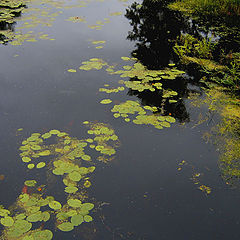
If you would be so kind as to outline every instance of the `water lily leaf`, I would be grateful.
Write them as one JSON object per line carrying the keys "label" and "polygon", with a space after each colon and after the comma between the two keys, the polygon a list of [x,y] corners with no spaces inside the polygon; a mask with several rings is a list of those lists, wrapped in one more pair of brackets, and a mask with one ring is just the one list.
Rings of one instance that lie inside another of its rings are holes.
{"label": "water lily leaf", "polygon": [[4,217],[9,215],[10,213],[10,211],[6,209],[0,209],[0,216]]}
{"label": "water lily leaf", "polygon": [[57,219],[62,220],[66,220],[70,217],[69,216],[67,213],[63,212],[59,212],[56,216]]}
{"label": "water lily leaf", "polygon": [[36,185],[37,181],[35,180],[28,180],[24,182],[25,185],[29,187],[34,187]]}
{"label": "water lily leaf", "polygon": [[41,146],[37,145],[34,145],[30,147],[32,148],[30,149],[35,150],[41,150]]}
{"label": "water lily leaf", "polygon": [[110,99],[104,99],[99,102],[102,104],[109,104],[113,101]]}
{"label": "water lily leaf", "polygon": [[21,240],[34,240],[34,238],[31,234],[30,236],[26,236]]}
{"label": "water lily leaf", "polygon": [[68,193],[74,193],[79,190],[78,189],[77,187],[66,187],[64,191]]}
{"label": "water lily leaf", "polygon": [[23,213],[19,214],[18,214],[15,216],[16,220],[22,220],[26,218],[26,215]]}
{"label": "water lily leaf", "polygon": [[51,240],[53,237],[53,233],[49,230],[42,230],[40,231],[34,232],[33,235],[34,239],[39,240]]}
{"label": "water lily leaf", "polygon": [[42,138],[46,139],[51,137],[51,134],[50,133],[46,133],[42,135]]}
{"label": "water lily leaf", "polygon": [[51,130],[49,133],[53,135],[56,135],[60,133],[60,131],[58,130]]}
{"label": "water lily leaf", "polygon": [[89,211],[93,209],[94,208],[94,204],[90,203],[83,203],[81,207],[81,210],[85,210]]}
{"label": "water lily leaf", "polygon": [[52,201],[49,203],[49,207],[55,210],[58,210],[62,208],[62,206],[60,202],[56,201]]}
{"label": "water lily leaf", "polygon": [[89,222],[93,221],[93,219],[90,215],[86,215],[85,217],[84,215],[84,220],[85,222]]}
{"label": "water lily leaf", "polygon": [[81,180],[82,177],[80,173],[75,171],[74,171],[69,174],[69,178],[73,181],[77,182]]}
{"label": "water lily leaf", "polygon": [[27,165],[28,169],[33,169],[35,166],[35,164],[29,164]]}
{"label": "water lily leaf", "polygon": [[50,218],[50,216],[49,212],[45,212],[47,211],[43,212],[42,213],[42,221],[43,221],[47,222]]}
{"label": "water lily leaf", "polygon": [[59,230],[60,228],[60,230],[65,232],[72,231],[74,227],[74,225],[72,223],[68,222],[65,222],[57,226]]}
{"label": "water lily leaf", "polygon": [[32,223],[29,222],[25,220],[16,220],[14,224],[10,229],[8,233],[9,237],[15,237],[15,238],[19,237],[30,230],[32,227]]}
{"label": "water lily leaf", "polygon": [[36,166],[36,168],[40,169],[41,168],[45,167],[46,165],[46,163],[44,162],[39,162]]}
{"label": "water lily leaf", "polygon": [[12,217],[7,216],[3,218],[1,218],[1,224],[6,227],[11,227],[13,225],[14,221]]}
{"label": "water lily leaf", "polygon": [[39,152],[38,155],[41,156],[47,156],[51,154],[52,153],[48,150],[44,150],[46,151]]}
{"label": "water lily leaf", "polygon": [[66,71],[73,73],[78,72],[74,69],[69,69]]}
{"label": "water lily leaf", "polygon": [[39,211],[35,213],[30,215],[27,217],[27,221],[32,222],[37,222],[42,220],[42,213],[43,212]]}
{"label": "water lily leaf", "polygon": [[69,199],[67,202],[69,206],[76,208],[81,207],[82,203],[80,200],[76,199]]}
{"label": "water lily leaf", "polygon": [[23,162],[28,163],[26,162],[31,162],[31,158],[27,157],[23,157],[22,160]]}
{"label": "water lily leaf", "polygon": [[71,217],[71,222],[74,226],[78,226],[83,223],[84,219],[83,216],[78,214],[79,215],[75,215]]}
{"label": "water lily leaf", "polygon": [[92,158],[88,155],[85,155],[81,156],[82,159],[86,161],[90,161],[91,159]]}

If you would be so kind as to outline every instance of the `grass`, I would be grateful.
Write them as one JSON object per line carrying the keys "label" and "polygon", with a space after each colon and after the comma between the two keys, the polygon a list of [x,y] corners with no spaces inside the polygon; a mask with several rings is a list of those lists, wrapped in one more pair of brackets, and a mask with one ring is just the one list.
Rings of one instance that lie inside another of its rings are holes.
{"label": "grass", "polygon": [[169,4],[169,7],[172,9],[181,11],[187,13],[203,14],[216,15],[216,16],[223,15],[240,15],[240,0],[177,0],[179,1]]}

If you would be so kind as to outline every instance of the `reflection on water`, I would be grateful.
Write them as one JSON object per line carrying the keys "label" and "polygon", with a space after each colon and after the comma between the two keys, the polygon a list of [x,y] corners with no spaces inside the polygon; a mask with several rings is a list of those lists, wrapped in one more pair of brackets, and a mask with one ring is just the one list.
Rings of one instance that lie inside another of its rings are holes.
{"label": "reflection on water", "polygon": [[[186,32],[196,37],[206,33],[194,22],[167,8],[164,1],[156,2],[129,3],[128,9],[118,7],[126,1],[70,1],[37,0],[28,2],[27,6],[19,5],[20,13],[12,15],[13,22],[2,21],[2,29],[12,33],[14,37],[2,36],[3,41],[14,46],[2,46],[3,52],[7,57],[9,50],[10,61],[6,58],[4,66],[10,65],[15,50],[24,49],[22,60],[16,59],[11,72],[1,69],[4,74],[2,82],[7,85],[1,95],[1,106],[6,113],[2,118],[3,136],[2,140],[3,152],[10,164],[6,171],[0,171],[0,187],[6,195],[13,194],[10,202],[8,198],[0,209],[2,239],[21,240],[46,239],[81,239],[85,240],[114,239],[137,240],[180,239],[213,239],[226,240],[225,235],[220,234],[222,229],[234,239],[235,233],[239,233],[238,222],[239,211],[234,208],[238,205],[239,193],[235,192],[229,197],[218,172],[215,147],[202,141],[202,132],[216,124],[217,118],[207,122],[204,115],[198,120],[198,109],[189,107],[189,97],[197,94],[197,102],[202,101],[205,97],[197,82],[196,71],[181,71],[178,59],[173,50],[177,37]],[[229,162],[230,156],[236,156],[238,143],[224,137],[226,149],[234,145],[233,151],[223,155],[221,168],[225,182],[230,182],[228,175],[235,174],[233,178],[237,180],[239,173],[237,162]],[[58,40],[49,45],[40,41],[32,45],[25,42],[34,42],[38,39]],[[206,102],[200,109],[207,115],[212,102]],[[124,29],[124,38],[115,30],[118,22]],[[91,128],[86,135],[80,127],[82,121]],[[19,164],[19,156],[12,150],[20,147],[23,166]],[[26,140],[16,145],[16,125],[19,129],[17,135]],[[50,37],[42,32],[53,26]],[[226,121],[221,133],[230,128]],[[118,136],[121,141],[121,151],[114,150],[119,147]],[[214,101],[218,101],[223,97],[217,96]],[[96,119],[93,123],[87,119]],[[2,193],[1,203],[5,199]],[[89,26],[90,20],[95,24]],[[17,100],[11,98],[15,95]]]}

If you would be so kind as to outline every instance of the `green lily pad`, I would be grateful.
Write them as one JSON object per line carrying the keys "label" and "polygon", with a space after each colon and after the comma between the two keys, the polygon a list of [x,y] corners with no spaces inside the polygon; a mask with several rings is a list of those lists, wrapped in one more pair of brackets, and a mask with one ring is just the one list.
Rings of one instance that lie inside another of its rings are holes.
{"label": "green lily pad", "polygon": [[38,231],[33,233],[33,235],[34,239],[39,240],[51,240],[53,237],[53,233],[49,230],[41,230],[43,231]]}
{"label": "green lily pad", "polygon": [[46,151],[39,152],[38,155],[41,156],[47,156],[51,154],[52,153],[48,150],[44,150]]}
{"label": "green lily pad", "polygon": [[81,207],[82,210],[86,210],[89,211],[93,209],[94,208],[94,204],[90,203],[83,203]]}
{"label": "green lily pad", "polygon": [[85,222],[89,222],[93,221],[93,219],[90,215],[86,215],[85,217],[84,215],[84,220]]}
{"label": "green lily pad", "polygon": [[78,214],[79,215],[75,215],[71,217],[71,222],[74,226],[78,226],[83,223],[84,219],[83,216]]}
{"label": "green lily pad", "polygon": [[46,139],[51,137],[51,134],[50,133],[46,133],[42,135],[42,138]]}
{"label": "green lily pad", "polygon": [[40,169],[41,168],[45,167],[46,165],[46,163],[44,162],[39,162],[36,166],[36,168]]}
{"label": "green lily pad", "polygon": [[25,220],[16,220],[13,226],[9,229],[8,233],[9,237],[14,237],[12,238],[16,237],[15,238],[19,237],[30,230],[32,227],[32,223],[29,222]]}
{"label": "green lily pad", "polygon": [[51,130],[49,133],[53,135],[61,134],[60,133],[60,131],[58,130]]}
{"label": "green lily pad", "polygon": [[37,222],[42,220],[42,213],[43,212],[39,211],[35,213],[30,215],[27,217],[27,221],[32,222]]}
{"label": "green lily pad", "polygon": [[66,187],[64,191],[68,193],[74,193],[79,190],[78,189],[77,187]]}
{"label": "green lily pad", "polygon": [[35,180],[28,180],[24,182],[25,185],[29,187],[34,187],[37,183],[37,181]]}
{"label": "green lily pad", "polygon": [[67,202],[69,206],[76,208],[81,207],[82,203],[80,200],[76,199],[69,199]]}
{"label": "green lily pad", "polygon": [[12,217],[7,216],[3,218],[1,218],[1,224],[6,227],[11,227],[14,223],[14,221]]}
{"label": "green lily pad", "polygon": [[5,217],[9,215],[10,213],[10,211],[6,209],[0,209],[0,216]]}
{"label": "green lily pad", "polygon": [[74,229],[74,225],[72,223],[68,222],[65,222],[57,226],[59,230],[60,228],[60,230],[65,232],[72,231]]}
{"label": "green lily pad", "polygon": [[31,158],[27,157],[23,157],[22,160],[23,162],[28,163],[26,162],[31,162]]}
{"label": "green lily pad", "polygon": [[50,214],[49,213],[45,211],[46,212],[42,212],[42,221],[43,221],[47,222],[50,218]]}
{"label": "green lily pad", "polygon": [[102,104],[109,104],[113,101],[110,99],[103,99],[103,100],[99,102]]}
{"label": "green lily pad", "polygon": [[77,182],[81,180],[82,177],[80,173],[79,175],[79,172],[74,171],[69,174],[69,178],[73,181]]}
{"label": "green lily pad", "polygon": [[88,155],[83,155],[81,158],[86,161],[90,161],[91,159],[92,158]]}
{"label": "green lily pad", "polygon": [[69,69],[66,71],[73,73],[78,72],[74,69]]}
{"label": "green lily pad", "polygon": [[35,164],[29,164],[27,165],[28,169],[33,169],[35,166]]}
{"label": "green lily pad", "polygon": [[49,203],[49,207],[55,210],[58,210],[62,208],[62,206],[60,202],[56,201],[52,201]]}

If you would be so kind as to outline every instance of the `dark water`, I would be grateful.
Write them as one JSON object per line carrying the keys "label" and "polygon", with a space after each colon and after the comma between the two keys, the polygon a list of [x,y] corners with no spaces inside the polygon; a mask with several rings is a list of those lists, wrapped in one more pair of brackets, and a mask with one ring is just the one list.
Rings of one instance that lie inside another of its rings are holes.
{"label": "dark water", "polygon": [[[204,115],[208,114],[208,107],[203,105],[200,109],[192,106],[188,97],[190,93],[200,92],[199,101],[204,98],[204,94],[197,84],[187,78],[178,78],[168,85],[177,90],[182,99],[174,106],[166,105],[163,110],[166,115],[170,114],[178,120],[169,128],[158,130],[150,126],[127,123],[120,119],[114,119],[108,105],[98,103],[105,98],[110,98],[117,103],[129,100],[138,100],[141,104],[160,107],[162,103],[161,98],[157,93],[141,93],[129,89],[117,94],[105,94],[97,90],[105,84],[118,86],[119,76],[107,74],[105,70],[78,71],[74,74],[66,71],[70,68],[78,69],[82,62],[94,57],[101,58],[112,64],[123,64],[120,57],[134,53],[143,64],[151,69],[163,68],[177,59],[172,50],[172,41],[182,32],[195,33],[190,23],[179,14],[161,8],[159,4],[153,5],[146,3],[140,12],[134,5],[130,8],[132,1],[125,2],[109,0],[102,2],[92,1],[82,8],[58,9],[64,12],[56,17],[52,27],[39,26],[34,28],[37,33],[41,31],[50,35],[55,41],[41,40],[34,42],[25,42],[19,46],[13,46],[9,43],[0,46],[0,105],[1,149],[0,174],[5,174],[5,179],[0,182],[0,203],[6,207],[12,205],[20,194],[24,181],[36,176],[40,179],[45,179],[46,169],[29,171],[21,161],[18,150],[22,140],[34,132],[44,132],[54,128],[67,132],[72,136],[79,138],[86,138],[86,129],[81,123],[86,120],[103,122],[110,124],[118,136],[121,143],[115,159],[107,164],[94,160],[97,167],[92,176],[92,187],[88,190],[91,198],[106,204],[93,213],[94,221],[88,224],[83,224],[70,233],[64,233],[54,228],[54,222],[48,223],[54,234],[54,239],[83,239],[87,240],[134,239],[144,240],[173,239],[195,240],[202,239],[217,240],[239,239],[240,235],[239,219],[240,213],[240,191],[229,187],[222,179],[218,164],[219,153],[217,147],[203,139],[203,133],[209,131],[219,120],[219,116],[213,116],[213,120],[196,126],[200,112]],[[211,187],[212,191],[209,195],[199,190],[191,178],[194,173],[200,173],[201,184]],[[100,30],[90,29],[87,25],[108,17],[111,23],[105,23]],[[87,23],[75,23],[64,20],[72,16],[85,16]],[[106,40],[103,49],[96,49],[89,40]],[[52,185],[50,194],[64,198],[64,193]],[[19,28],[25,22],[18,22],[10,27]],[[118,16],[109,16],[110,12],[123,12]],[[179,163],[184,160],[186,164],[178,171]],[[23,128],[23,132],[17,132],[18,128]],[[39,7],[43,8],[47,3],[45,2]]]}

